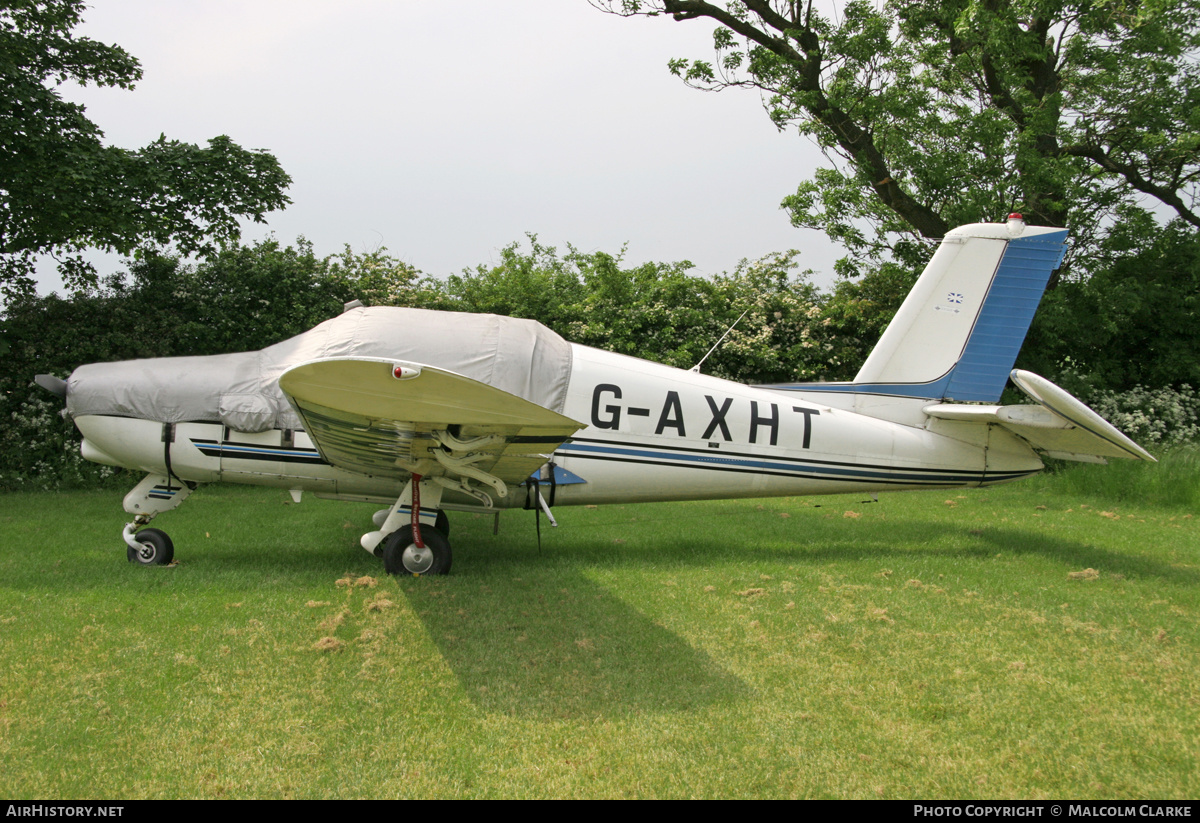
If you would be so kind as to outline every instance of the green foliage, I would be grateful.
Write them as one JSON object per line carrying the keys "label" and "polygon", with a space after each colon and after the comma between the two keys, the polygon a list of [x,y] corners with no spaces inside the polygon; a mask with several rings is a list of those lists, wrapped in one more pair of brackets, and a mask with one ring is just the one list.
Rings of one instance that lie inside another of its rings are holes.
{"label": "green foliage", "polygon": [[710,357],[713,372],[737,381],[751,383],[801,382],[822,379],[835,379],[849,367],[857,371],[857,366],[846,362],[844,353],[837,349],[836,330],[825,312],[826,298],[808,279],[810,272],[795,273],[798,251],[769,255],[753,262],[743,260],[731,274],[718,276],[714,282],[732,309],[747,306],[749,310]]}
{"label": "green foliage", "polygon": [[86,117],[84,106],[64,101],[57,87],[68,82],[132,89],[142,72],[136,60],[122,49],[72,35],[84,12],[84,0],[6,0],[0,3],[0,74],[4,81],[0,101],[0,285],[8,294],[31,293],[34,256],[47,252],[60,258],[62,275],[69,284],[93,282],[96,273],[77,253],[88,246],[127,254],[143,244],[174,245],[183,253],[208,252],[238,237],[241,218],[262,222],[266,213],[290,203],[284,192],[291,180],[274,157],[263,151],[244,150],[224,135],[211,139],[205,147],[169,140],[164,136],[139,151],[104,145],[102,131]]}
{"label": "green foliage", "polygon": [[325,262],[313,254],[310,245],[301,239],[298,248],[282,248],[271,239],[251,247],[229,247],[192,269],[182,266],[176,279],[145,283],[161,295],[156,305],[164,305],[171,314],[177,346],[189,348],[191,353],[216,353],[259,349],[290,336],[339,312],[347,293],[323,282]]}
{"label": "green foliage", "polygon": [[500,263],[490,266],[481,265],[448,278],[446,292],[456,310],[503,315],[538,320],[559,331],[576,318],[574,307],[580,303],[584,296],[580,273],[576,265],[577,253],[572,249],[566,260],[560,259],[555,249],[541,245],[533,234],[528,236],[529,251],[523,253],[518,243],[510,244],[500,251]]}
{"label": "green foliage", "polygon": [[795,274],[797,252],[769,256],[753,263],[744,260],[733,273],[709,279],[687,273],[693,265],[687,261],[623,267],[623,258],[602,252],[582,253],[570,246],[564,256],[530,236],[528,252],[513,244],[502,250],[500,263],[450,277],[446,289],[450,307],[464,311],[489,312],[539,320],[573,342],[648,359],[685,369],[694,366],[731,326],[738,324],[704,366],[705,372],[745,382],[770,382],[812,379],[828,369],[829,335],[820,315],[821,295],[803,276]]}
{"label": "green foliage", "polygon": [[1017,366],[1037,372],[1085,383],[1095,388],[1125,391],[1137,385],[1158,386],[1200,385],[1200,236],[1177,220],[1160,229],[1132,221],[1116,225],[1102,244],[1090,276],[1065,282],[1045,296]]}
{"label": "green foliage", "polygon": [[442,282],[424,275],[415,267],[388,254],[385,247],[356,255],[347,244],[339,255],[328,257],[323,262],[326,269],[323,279],[340,295],[346,295],[347,300],[358,299],[368,306],[384,305],[436,309],[451,308]]}
{"label": "green foliage", "polygon": [[839,370],[836,379],[851,380],[876,344],[919,276],[920,269],[913,269],[886,261],[861,269],[861,277],[856,280],[845,278],[839,280],[825,305],[824,314],[830,326],[830,334],[841,363],[846,367]]}
{"label": "green foliage", "polygon": [[61,401],[30,384],[18,395],[6,395],[0,408],[4,414],[0,428],[0,491],[43,491],[103,485],[118,474],[113,468],[85,461],[79,451],[79,436],[72,421],[66,417]]}
{"label": "green foliage", "polygon": [[[622,270],[620,258],[600,253],[578,259],[586,295],[577,308],[577,318],[563,332],[564,336],[580,343],[638,357],[654,352],[660,362],[685,370],[695,365],[745,307],[729,304],[713,282],[686,274],[692,263],[685,261],[673,264],[651,263]],[[713,373],[725,375],[722,360],[711,363]]]}
{"label": "green foliage", "polygon": [[1123,432],[1146,447],[1176,445],[1200,441],[1200,395],[1189,385],[1185,384],[1178,390],[1170,388],[1150,389],[1140,386],[1124,392],[1101,390],[1095,392],[1085,400],[1093,409]]}

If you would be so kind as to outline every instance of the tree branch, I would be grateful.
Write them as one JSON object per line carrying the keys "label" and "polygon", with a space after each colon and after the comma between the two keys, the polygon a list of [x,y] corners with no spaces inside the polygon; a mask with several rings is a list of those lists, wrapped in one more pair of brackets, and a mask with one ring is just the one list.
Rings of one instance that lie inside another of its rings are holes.
{"label": "tree branch", "polygon": [[785,38],[773,37],[727,11],[704,0],[664,0],[664,10],[677,21],[707,17],[713,19],[735,32],[795,64],[804,64],[808,62],[807,58],[793,49]]}
{"label": "tree branch", "polygon": [[1061,153],[1072,156],[1090,159],[1106,171],[1118,175],[1136,190],[1153,196],[1175,209],[1182,219],[1195,226],[1200,227],[1200,216],[1188,208],[1176,190],[1156,184],[1144,177],[1134,165],[1118,161],[1100,147],[1095,145],[1080,144],[1061,148]]}
{"label": "tree branch", "polygon": [[802,55],[793,48],[786,37],[775,37],[705,0],[664,0],[664,9],[678,20],[709,17],[764,48],[793,66],[798,76],[798,90],[806,94],[801,105],[812,118],[827,128],[848,159],[871,180],[871,186],[882,202],[926,237],[941,237],[951,228],[935,210],[913,198],[895,179],[885,156],[875,143],[871,132],[858,123],[848,112],[830,101],[821,84],[821,46],[816,32],[809,26],[794,28],[797,24],[770,9],[762,0],[743,0],[746,7],[760,16],[768,24],[781,26],[788,31],[796,33],[796,39],[808,54]]}

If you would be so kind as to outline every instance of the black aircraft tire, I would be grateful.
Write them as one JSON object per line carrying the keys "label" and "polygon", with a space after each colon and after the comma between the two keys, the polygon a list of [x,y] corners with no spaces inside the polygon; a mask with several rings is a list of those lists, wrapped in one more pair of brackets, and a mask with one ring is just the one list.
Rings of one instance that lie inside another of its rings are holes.
{"label": "black aircraft tire", "polygon": [[452,561],[451,548],[448,540],[438,529],[424,526],[421,530],[425,551],[418,549],[413,543],[412,526],[404,526],[391,534],[384,540],[383,557],[386,572],[391,575],[444,575],[449,573]]}
{"label": "black aircraft tire", "polygon": [[439,510],[436,518],[435,528],[442,533],[442,535],[448,538],[450,531],[450,526],[448,517],[444,511]]}
{"label": "black aircraft tire", "polygon": [[145,565],[166,565],[172,562],[174,554],[174,547],[171,538],[163,531],[153,528],[149,528],[139,531],[134,538],[143,547],[139,550],[127,545],[127,558],[129,562]]}

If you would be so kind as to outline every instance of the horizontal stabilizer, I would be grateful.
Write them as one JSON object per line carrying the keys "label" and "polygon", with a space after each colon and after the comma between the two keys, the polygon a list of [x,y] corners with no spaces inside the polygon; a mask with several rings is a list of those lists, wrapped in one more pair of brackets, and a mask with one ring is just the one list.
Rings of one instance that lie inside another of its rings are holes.
{"label": "horizontal stabilizer", "polygon": [[931,417],[939,419],[1000,425],[1027,441],[1033,448],[1054,458],[1087,462],[1104,462],[1105,457],[1156,461],[1151,455],[1072,395],[1046,379],[1027,371],[1013,370],[1010,378],[1028,396],[1039,404],[1010,406],[947,404],[935,404],[925,407],[924,412]]}

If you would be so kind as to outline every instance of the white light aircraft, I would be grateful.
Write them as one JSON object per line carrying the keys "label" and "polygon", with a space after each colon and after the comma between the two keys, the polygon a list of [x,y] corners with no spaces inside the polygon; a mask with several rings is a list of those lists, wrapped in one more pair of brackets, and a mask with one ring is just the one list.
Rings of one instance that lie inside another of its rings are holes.
{"label": "white light aircraft", "polygon": [[[39,375],[39,384],[61,395],[83,436],[82,455],[91,461],[148,472],[123,501],[133,520],[123,531],[129,561],[145,564],[171,563],[175,548],[166,533],[146,526],[155,516],[178,506],[201,483],[218,481],[273,486],[330,498],[386,504],[360,542],[394,574],[445,574],[452,564],[445,511],[532,508],[620,502],[762,497],[990,485],[1029,476],[1044,468],[1039,454],[1074,460],[1155,459],[1053,382],[1012,367],[1051,272],[1062,262],[1066,230],[1028,226],[1015,214],[1004,224],[973,224],[950,231],[853,382],[750,386],[569,343],[537,322],[512,318],[397,308],[353,308],[303,334],[257,352],[95,364],[77,368],[67,381]],[[1034,403],[996,406],[1009,377]]]}

